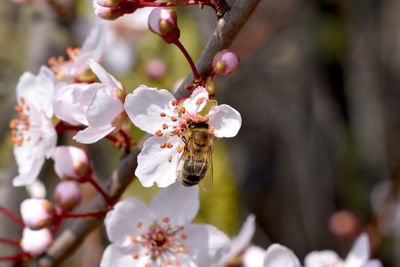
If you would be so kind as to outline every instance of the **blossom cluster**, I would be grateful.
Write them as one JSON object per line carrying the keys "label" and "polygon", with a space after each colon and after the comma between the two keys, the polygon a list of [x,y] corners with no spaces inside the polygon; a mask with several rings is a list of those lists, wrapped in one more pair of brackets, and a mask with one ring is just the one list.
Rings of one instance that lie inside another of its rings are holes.
{"label": "blossom cluster", "polygon": [[[66,49],[69,59],[51,58],[48,66],[42,66],[37,75],[27,72],[21,76],[17,85],[17,119],[10,121],[11,135],[19,174],[13,180],[13,186],[27,186],[36,182],[46,158],[54,160],[54,171],[61,180],[54,190],[54,203],[41,196],[33,197],[22,202],[20,209],[22,219],[9,215],[24,228],[23,236],[19,244],[26,257],[34,257],[45,252],[51,244],[64,219],[86,217],[105,217],[105,228],[111,244],[106,248],[100,266],[210,266],[223,267],[241,263],[245,266],[302,266],[292,251],[278,244],[271,245],[266,251],[250,244],[255,228],[255,217],[250,215],[238,236],[232,239],[212,225],[192,223],[199,210],[199,185],[208,191],[212,182],[212,154],[214,141],[220,138],[231,138],[237,136],[242,123],[241,115],[237,110],[226,104],[219,105],[213,97],[216,92],[213,80],[214,75],[226,76],[232,74],[239,64],[239,58],[231,51],[223,50],[215,55],[211,73],[205,77],[199,74],[194,63],[179,40],[180,34],[175,11],[160,7],[151,10],[148,20],[149,29],[168,43],[176,45],[187,59],[194,76],[193,83],[186,85],[187,97],[178,99],[168,90],[139,85],[135,89],[127,88],[101,65],[106,52],[105,26],[100,25],[89,34],[81,49]],[[137,157],[137,169],[132,171],[144,187],[156,185],[161,188],[149,205],[136,198],[127,198],[119,202],[96,182],[88,154],[77,146],[57,145],[59,135],[66,131],[76,131],[72,139],[81,144],[91,144],[107,138],[126,155],[134,145],[126,122],[149,134]],[[305,258],[305,266],[343,266],[360,267],[369,263],[369,245],[366,235],[362,235],[356,242],[345,261],[333,252],[313,252]],[[146,6],[158,6],[152,1],[111,1],[95,0],[93,4],[96,14],[105,19],[116,19]],[[81,200],[79,183],[90,183],[105,198],[107,209],[84,214],[71,213]],[[185,4],[209,5],[215,8],[215,1],[189,1]],[[220,7],[216,12],[226,12],[226,7]]]}

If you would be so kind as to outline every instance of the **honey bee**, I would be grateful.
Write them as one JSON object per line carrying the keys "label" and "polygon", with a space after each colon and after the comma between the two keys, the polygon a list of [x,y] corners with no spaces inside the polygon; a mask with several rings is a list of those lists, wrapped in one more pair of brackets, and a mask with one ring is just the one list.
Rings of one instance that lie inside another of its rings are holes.
{"label": "honey bee", "polygon": [[197,123],[193,122],[188,125],[188,131],[182,138],[185,144],[185,147],[182,155],[178,163],[177,170],[177,179],[185,186],[192,186],[201,183],[201,185],[205,191],[209,191],[211,188],[213,180],[213,175],[212,154],[214,139],[214,135],[209,130],[209,125],[205,122]]}

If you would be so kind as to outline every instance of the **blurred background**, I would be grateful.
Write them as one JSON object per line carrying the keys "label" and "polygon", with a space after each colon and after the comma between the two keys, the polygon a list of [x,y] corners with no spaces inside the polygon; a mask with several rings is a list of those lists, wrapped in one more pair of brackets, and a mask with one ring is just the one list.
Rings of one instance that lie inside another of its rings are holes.
{"label": "blurred background", "polygon": [[[264,0],[230,48],[241,57],[241,66],[235,74],[217,80],[217,100],[235,107],[242,114],[243,126],[236,138],[218,141],[214,150],[214,185],[211,192],[202,192],[202,206],[196,221],[213,224],[231,236],[235,236],[247,215],[253,212],[256,216],[257,230],[253,240],[255,244],[266,248],[272,243],[278,242],[292,249],[300,259],[313,250],[332,249],[345,257],[355,238],[362,232],[368,231],[372,245],[372,257],[381,259],[385,266],[400,266],[400,198],[400,0],[284,0],[278,1]],[[25,188],[11,188],[11,180],[16,174],[8,123],[14,117],[15,89],[19,76],[26,70],[36,73],[53,56],[65,56],[66,47],[79,47],[89,32],[101,21],[93,15],[91,0],[5,0],[0,2],[0,204],[18,213],[20,202],[29,196]],[[160,38],[148,31],[146,17],[150,10],[144,9],[134,15],[127,15],[114,22],[107,22],[107,50],[103,60],[105,68],[122,81],[129,93],[140,84],[173,90],[189,71],[188,65],[176,47],[165,44]],[[182,42],[196,61],[216,25],[215,12],[209,8],[178,8]],[[108,240],[101,229],[93,232],[80,248],[64,265],[69,266],[97,266]],[[119,154],[108,141],[104,141],[84,147],[90,154],[98,179],[108,179],[119,158]],[[39,177],[46,186],[46,196],[52,200],[52,189],[58,181],[50,160]],[[143,188],[136,180],[126,192],[124,196],[136,196],[148,201],[158,188]],[[17,226],[1,216],[0,237],[19,239],[21,235]],[[85,196],[83,205],[91,199],[95,193],[90,187],[82,186]],[[59,143],[77,145],[71,141],[72,134],[61,137]],[[0,245],[1,254],[8,255],[14,252],[14,248]],[[143,134],[132,127],[132,133],[137,141]],[[0,266],[13,266],[1,262]]]}

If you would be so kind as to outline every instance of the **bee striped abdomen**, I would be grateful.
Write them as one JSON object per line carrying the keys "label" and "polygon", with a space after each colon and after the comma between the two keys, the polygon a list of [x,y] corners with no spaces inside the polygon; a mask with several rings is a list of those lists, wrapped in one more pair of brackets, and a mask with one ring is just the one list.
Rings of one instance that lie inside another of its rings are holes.
{"label": "bee striped abdomen", "polygon": [[207,171],[207,166],[205,160],[201,159],[193,159],[184,162],[184,166],[182,170],[182,184],[186,186],[192,186],[198,184],[203,178]]}

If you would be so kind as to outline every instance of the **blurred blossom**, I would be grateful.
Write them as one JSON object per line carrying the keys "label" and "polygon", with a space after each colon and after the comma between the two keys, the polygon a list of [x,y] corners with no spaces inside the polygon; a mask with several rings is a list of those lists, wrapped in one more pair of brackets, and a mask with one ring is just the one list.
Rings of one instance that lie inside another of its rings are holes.
{"label": "blurred blossom", "polygon": [[56,212],[53,205],[46,199],[33,198],[25,200],[21,203],[20,210],[21,215],[24,223],[27,227],[33,230],[38,230],[50,226],[52,223]]}
{"label": "blurred blossom", "polygon": [[145,71],[147,75],[150,79],[156,80],[162,78],[165,74],[167,70],[166,64],[164,60],[160,59],[152,59],[147,62],[145,66]]}
{"label": "blurred blossom", "polygon": [[[236,110],[227,105],[223,105],[217,106],[216,101],[209,101],[209,96],[205,88],[201,87],[197,87],[192,93],[190,97],[179,103],[169,91],[165,90],[159,90],[141,85],[131,94],[127,95],[125,103],[125,109],[129,117],[134,124],[142,130],[155,135],[145,141],[143,148],[138,157],[138,166],[134,172],[144,187],[152,186],[154,182],[161,187],[165,187],[175,182],[176,178],[176,171],[179,159],[184,151],[185,144],[181,138],[187,131],[191,123],[207,123],[209,126],[209,133],[218,138],[225,137],[234,137],[238,132],[241,126],[241,116]],[[207,104],[209,109],[208,114],[202,114]]]}
{"label": "blurred blossom", "polygon": [[46,190],[45,186],[41,180],[36,179],[33,183],[26,186],[26,188],[31,198],[44,198],[46,195]]}
{"label": "blurred blossom", "polygon": [[77,147],[71,146],[59,146],[56,147],[52,156],[54,162],[54,168],[56,173],[61,179],[70,180],[76,180],[83,177],[89,169],[89,163],[87,155],[85,151]]}
{"label": "blurred blossom", "polygon": [[51,70],[42,66],[37,77],[29,72],[25,72],[20,78],[16,90],[18,104],[15,109],[18,113],[19,118],[11,120],[10,127],[12,130],[12,140],[15,144],[14,149],[14,154],[18,167],[19,175],[13,179],[13,186],[19,186],[31,184],[37,177],[45,159],[50,157],[56,144],[57,135],[51,120],[53,113],[53,97],[55,86],[55,77]]}
{"label": "blurred blossom", "polygon": [[228,237],[213,226],[204,224],[189,224],[198,212],[199,206],[198,186],[186,188],[176,183],[160,191],[152,200],[149,206],[138,199],[132,198],[126,199],[116,204],[113,210],[108,213],[105,220],[106,229],[109,238],[112,243],[104,253],[100,266],[162,266],[166,265],[181,266],[210,266],[221,258],[224,248],[228,249],[229,241]]}
{"label": "blurred blossom", "polygon": [[[251,213],[247,218],[242,227],[239,233],[236,237],[231,240],[230,244],[230,248],[228,252],[224,255],[220,262],[219,266],[229,266],[229,262],[236,262],[239,257],[241,253],[246,252],[249,246],[254,234],[255,230],[255,216]],[[253,266],[251,265],[245,265],[243,266]]]}
{"label": "blurred blossom", "polygon": [[57,185],[54,191],[54,198],[57,203],[64,211],[68,211],[72,209],[77,205],[80,203],[81,197],[81,193],[80,188],[78,183],[73,181],[62,181],[57,184]]}
{"label": "blurred blossom", "polygon": [[350,238],[350,239],[355,237],[359,234],[361,226],[358,219],[357,218],[352,212],[344,210],[340,210],[342,211],[335,212],[330,218],[329,222],[329,226],[332,232],[338,236],[344,237],[346,238]]}
{"label": "blurred blossom", "polygon": [[[259,265],[259,259],[254,258],[250,259],[252,264],[254,262],[255,264],[250,266],[258,267],[256,266],[273,267],[301,267],[301,265],[298,259],[294,253],[289,249],[281,245],[277,244],[272,244],[266,251],[264,255],[264,263],[263,265]],[[252,255],[254,256],[259,256],[258,252],[256,251],[252,251],[257,253]]]}
{"label": "blurred blossom", "polygon": [[25,228],[23,232],[23,236],[21,242],[21,248],[22,248],[24,252],[28,253],[31,255],[36,256],[34,255],[39,255],[45,252],[51,244],[52,242],[52,236],[50,230],[46,228],[39,230],[32,230],[28,228]]}
{"label": "blurred blossom", "polygon": [[104,54],[106,37],[105,24],[100,24],[91,31],[80,49],[74,49],[68,48],[67,53],[69,57],[68,61],[64,61],[62,57],[57,58],[52,58],[48,61],[52,69],[56,74],[57,80],[70,83],[75,82],[84,82],[93,80],[94,78],[92,73],[90,73],[89,68],[87,61],[90,59],[92,59],[99,62]]}

